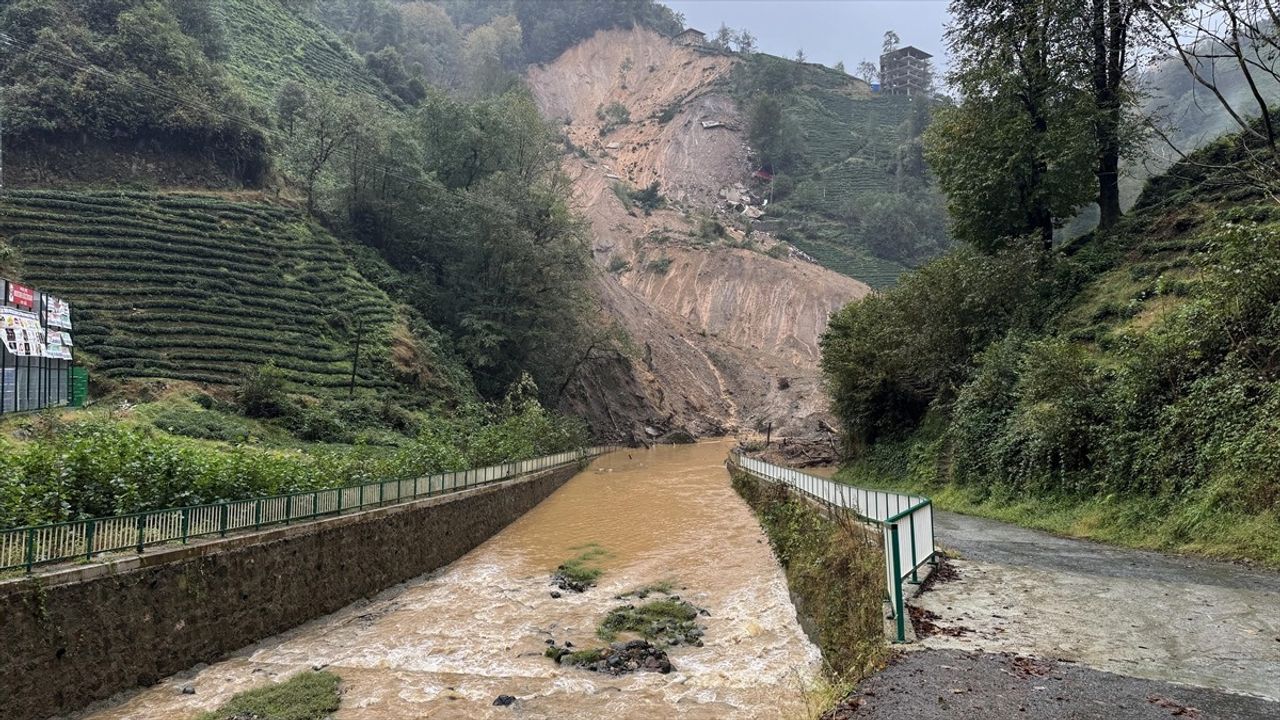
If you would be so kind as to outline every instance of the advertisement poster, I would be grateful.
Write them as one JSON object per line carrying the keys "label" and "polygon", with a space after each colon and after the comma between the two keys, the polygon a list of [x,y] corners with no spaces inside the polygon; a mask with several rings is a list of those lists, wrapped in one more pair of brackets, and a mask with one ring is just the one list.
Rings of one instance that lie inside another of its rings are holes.
{"label": "advertisement poster", "polygon": [[10,281],[7,284],[8,289],[7,300],[9,304],[30,310],[34,308],[35,298],[35,292],[31,287]]}

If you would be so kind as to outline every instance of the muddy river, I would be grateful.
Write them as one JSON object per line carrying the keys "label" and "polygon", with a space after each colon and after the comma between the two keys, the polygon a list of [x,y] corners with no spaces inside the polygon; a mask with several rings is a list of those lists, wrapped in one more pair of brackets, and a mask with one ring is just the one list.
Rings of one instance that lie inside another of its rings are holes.
{"label": "muddy river", "polygon": [[[807,690],[820,669],[820,653],[801,631],[781,571],[758,524],[730,486],[723,463],[729,444],[714,443],[619,452],[600,458],[527,515],[449,567],[258,644],[225,661],[178,676],[81,716],[98,720],[180,720],[219,706],[236,693],[324,665],[344,680],[339,720],[446,718],[787,718],[804,716]],[[594,630],[609,610],[623,603],[614,596],[667,580],[682,598],[706,610],[704,647],[678,646],[668,650],[674,670],[666,675],[650,672],[613,676],[558,665],[542,655],[548,639],[585,648],[600,644]],[[553,599],[548,575],[559,564],[593,546],[603,547],[598,587]],[[493,700],[502,693],[519,698],[513,707],[494,707]]]}

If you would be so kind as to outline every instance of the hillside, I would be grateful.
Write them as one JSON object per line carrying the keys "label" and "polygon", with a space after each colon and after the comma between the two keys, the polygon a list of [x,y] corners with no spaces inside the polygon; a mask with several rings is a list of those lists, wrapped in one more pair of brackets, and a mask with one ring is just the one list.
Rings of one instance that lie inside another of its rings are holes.
{"label": "hillside", "polygon": [[835,318],[824,342],[824,366],[856,458],[846,477],[861,482],[926,489],[944,506],[1123,544],[1208,553],[1280,566],[1280,498],[1275,481],[1280,453],[1275,425],[1280,394],[1275,308],[1280,301],[1280,214],[1273,195],[1238,171],[1240,140],[1230,135],[1211,144],[1151,180],[1114,235],[1080,237],[1043,261],[1016,249],[989,256],[967,250],[933,263],[875,302],[850,305]]}
{"label": "hillside", "polygon": [[237,385],[251,368],[272,361],[296,387],[320,391],[345,390],[351,379],[356,333],[361,332],[361,361],[355,384],[364,389],[390,390],[400,380],[440,374],[440,359],[422,357],[404,316],[383,292],[359,274],[341,243],[294,211],[277,206],[196,195],[120,192],[17,191],[0,200],[0,234],[21,252],[25,280],[62,295],[77,308],[77,342],[95,374],[112,378],[166,378],[221,385]]}
{"label": "hillside", "polygon": [[382,100],[388,107],[399,103],[380,80],[372,75],[361,58],[348,46],[309,14],[290,7],[279,0],[213,0],[213,7],[225,24],[227,43],[226,68],[248,95],[264,109],[273,108],[280,89],[289,82],[342,88],[345,93],[360,93]]}
{"label": "hillside", "polygon": [[827,267],[878,287],[889,287],[904,270],[915,267],[944,250],[947,244],[944,215],[939,194],[930,185],[920,155],[919,135],[929,123],[930,103],[904,97],[872,94],[866,82],[830,68],[759,54],[742,58],[731,77],[735,93],[741,104],[749,104],[762,93],[779,101],[788,150],[771,183],[760,185],[760,192],[772,194],[775,201],[767,215],[767,227]]}
{"label": "hillside", "polygon": [[[606,313],[624,328],[636,350],[635,357],[599,362],[571,390],[568,406],[621,428],[634,422],[660,432],[683,431],[697,435],[767,427],[790,432],[813,432],[827,415],[817,376],[817,340],[831,311],[869,290],[864,284],[799,259],[792,259],[769,233],[753,230],[721,204],[721,191],[745,182],[750,175],[740,114],[726,84],[736,59],[677,46],[649,30],[606,30],[565,52],[555,62],[531,70],[527,80],[545,114],[562,122],[568,152],[562,167],[573,182],[574,204],[590,221],[600,294]],[[665,204],[645,211],[623,197],[656,181]],[[616,104],[625,107],[630,120],[619,124],[602,117],[601,109]],[[719,121],[719,127],[704,128],[703,120]]]}

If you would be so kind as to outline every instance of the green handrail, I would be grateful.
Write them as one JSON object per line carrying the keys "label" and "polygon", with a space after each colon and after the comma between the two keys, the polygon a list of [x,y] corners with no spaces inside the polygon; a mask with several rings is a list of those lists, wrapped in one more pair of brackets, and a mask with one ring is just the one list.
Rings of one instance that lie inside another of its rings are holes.
{"label": "green handrail", "polygon": [[[366,487],[377,484],[379,505],[400,503],[440,494],[463,491],[479,485],[499,482],[517,476],[571,464],[614,450],[617,446],[598,446],[559,454],[500,464],[492,467],[431,475],[414,479],[412,495],[405,494],[401,480],[358,485],[358,503],[353,506],[343,501],[350,486],[174,508],[0,530],[0,571],[23,569],[30,574],[36,566],[81,558],[88,562],[101,553],[132,549],[141,555],[147,547],[175,542],[186,544],[190,539],[212,535],[224,537],[230,532],[248,530],[359,510],[376,504],[366,502]],[[310,514],[305,517],[294,517],[295,497],[310,502]],[[284,504],[284,517],[264,518],[264,505]],[[325,493],[336,493],[336,502],[325,504],[326,510],[321,511],[320,496]],[[491,480],[472,483],[477,471],[485,471]],[[177,514],[177,530],[173,529],[174,518],[160,519],[171,514]],[[387,490],[388,483],[395,483],[394,498]],[[232,507],[238,509],[233,522]],[[450,477],[452,488],[444,485]],[[247,520],[251,503],[252,519]],[[420,480],[426,480],[424,493]],[[465,481],[459,486],[459,475]]]}

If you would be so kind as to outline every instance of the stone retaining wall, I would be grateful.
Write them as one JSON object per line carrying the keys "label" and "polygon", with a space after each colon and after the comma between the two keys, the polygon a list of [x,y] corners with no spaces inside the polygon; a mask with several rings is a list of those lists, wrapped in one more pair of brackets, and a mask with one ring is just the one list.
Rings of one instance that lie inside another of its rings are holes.
{"label": "stone retaining wall", "polygon": [[454,561],[535,506],[578,471],[576,466],[463,492],[309,523],[0,583],[0,707],[6,720],[35,720],[76,710],[121,691],[150,684],[202,662],[208,662]]}

